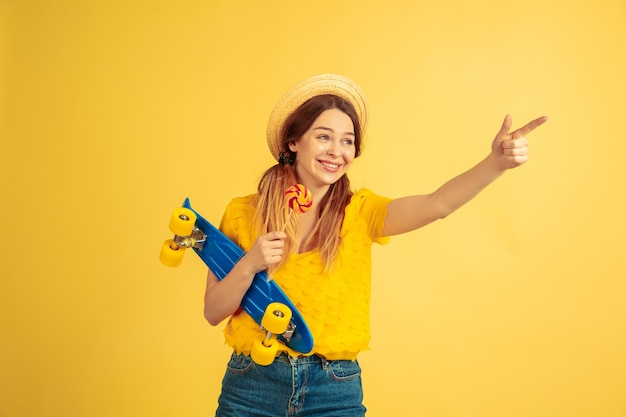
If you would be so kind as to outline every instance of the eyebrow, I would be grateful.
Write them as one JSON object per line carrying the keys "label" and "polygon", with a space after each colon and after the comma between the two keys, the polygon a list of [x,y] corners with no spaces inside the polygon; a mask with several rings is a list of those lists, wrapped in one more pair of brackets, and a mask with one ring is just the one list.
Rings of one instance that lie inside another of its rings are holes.
{"label": "eyebrow", "polygon": [[[313,129],[314,130],[323,130],[335,133],[335,131],[331,128],[323,126],[318,126]],[[351,132],[345,132],[344,135],[348,135],[355,136],[355,133]]]}

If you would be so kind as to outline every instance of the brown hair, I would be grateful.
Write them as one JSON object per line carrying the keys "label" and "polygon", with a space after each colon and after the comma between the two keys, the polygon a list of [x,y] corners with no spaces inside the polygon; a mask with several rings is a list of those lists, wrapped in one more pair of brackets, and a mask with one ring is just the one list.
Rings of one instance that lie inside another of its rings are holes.
{"label": "brown hair", "polygon": [[[289,216],[289,209],[284,202],[284,191],[297,182],[294,166],[278,164],[268,169],[262,177],[258,185],[258,193],[255,199],[255,221],[259,235],[284,228],[288,236],[283,256],[283,261],[271,270],[278,268],[295,249],[294,243],[297,225],[297,216]],[[326,194],[320,201],[318,209],[319,219],[310,235],[303,243],[303,250],[318,248],[328,270],[333,267],[341,241],[340,232],[344,216],[344,211],[353,194],[347,174],[344,174],[339,180],[330,186]],[[280,150],[288,150],[288,144],[298,140],[311,126],[320,114],[329,109],[339,109],[350,117],[353,123],[355,132],[355,157],[360,155],[362,147],[362,130],[356,111],[348,101],[336,95],[320,95],[307,100],[287,118],[280,133]]]}

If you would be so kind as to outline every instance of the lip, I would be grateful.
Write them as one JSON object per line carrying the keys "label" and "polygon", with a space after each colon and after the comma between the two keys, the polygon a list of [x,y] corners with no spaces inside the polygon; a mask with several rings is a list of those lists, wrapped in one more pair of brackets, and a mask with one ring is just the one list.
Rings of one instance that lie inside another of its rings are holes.
{"label": "lip", "polygon": [[336,172],[340,170],[343,166],[343,164],[336,162],[329,161],[323,160],[317,160],[318,164],[320,164],[324,170],[331,172]]}

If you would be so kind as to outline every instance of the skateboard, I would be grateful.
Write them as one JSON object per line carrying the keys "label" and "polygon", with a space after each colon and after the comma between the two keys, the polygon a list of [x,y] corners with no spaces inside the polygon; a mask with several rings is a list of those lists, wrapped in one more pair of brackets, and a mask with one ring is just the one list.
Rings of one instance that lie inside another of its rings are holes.
{"label": "skateboard", "polygon": [[[281,288],[270,278],[266,271],[261,271],[254,276],[252,283],[241,302],[241,308],[251,316],[265,332],[265,338],[254,342],[251,356],[255,363],[262,365],[268,365],[272,363],[276,355],[278,347],[277,339],[293,350],[307,355],[313,348],[313,337],[303,317]],[[200,258],[219,280],[222,280],[245,254],[243,250],[191,207],[188,197],[181,206],[173,211],[169,226],[174,237],[163,242],[160,259],[165,266],[175,267],[181,264],[186,249],[191,248]]]}

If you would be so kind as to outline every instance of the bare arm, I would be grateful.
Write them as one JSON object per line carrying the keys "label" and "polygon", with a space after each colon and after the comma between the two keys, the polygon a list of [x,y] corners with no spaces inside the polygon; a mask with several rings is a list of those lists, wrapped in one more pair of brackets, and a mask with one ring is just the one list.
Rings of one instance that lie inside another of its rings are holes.
{"label": "bare arm", "polygon": [[546,122],[548,117],[542,117],[534,120],[517,130],[510,132],[512,121],[511,116],[507,115],[500,129],[492,143],[492,149],[488,156],[472,168],[447,182],[431,194],[410,196],[393,200],[389,205],[383,233],[386,237],[414,230],[424,226],[438,219],[444,218],[468,202],[507,170],[521,165],[528,160],[528,142],[525,136],[537,127]]}
{"label": "bare arm", "polygon": [[234,313],[238,308],[256,273],[266,269],[271,265],[280,262],[284,247],[285,233],[277,231],[259,237],[253,246],[221,281],[209,270],[207,276],[204,312],[205,317],[211,325],[216,325]]}

